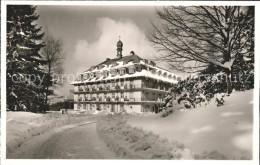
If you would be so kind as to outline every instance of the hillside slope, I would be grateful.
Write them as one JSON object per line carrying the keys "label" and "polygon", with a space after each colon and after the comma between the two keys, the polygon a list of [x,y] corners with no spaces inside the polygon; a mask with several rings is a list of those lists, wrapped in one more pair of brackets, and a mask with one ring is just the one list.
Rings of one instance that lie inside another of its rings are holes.
{"label": "hillside slope", "polygon": [[201,107],[194,109],[182,111],[177,111],[165,118],[161,118],[160,115],[138,116],[133,116],[128,120],[128,124],[135,127],[142,127],[143,129],[152,131],[156,134],[158,134],[162,137],[166,137],[170,140],[176,140],[183,143],[195,153],[200,153],[206,151],[211,151],[216,150],[230,159],[239,159],[243,157],[250,159],[252,159],[252,145],[253,115],[253,90],[243,92],[235,92],[230,96],[225,98],[225,103],[222,107],[217,107],[213,100],[207,107]]}

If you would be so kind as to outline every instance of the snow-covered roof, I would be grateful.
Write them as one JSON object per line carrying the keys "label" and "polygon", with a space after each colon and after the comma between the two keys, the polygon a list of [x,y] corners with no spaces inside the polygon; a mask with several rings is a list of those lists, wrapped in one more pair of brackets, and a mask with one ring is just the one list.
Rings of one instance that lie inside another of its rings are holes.
{"label": "snow-covered roof", "polygon": [[109,74],[109,76],[105,78],[102,76],[99,78],[94,78],[81,81],[82,80],[75,81],[72,83],[70,84],[74,85],[77,84],[81,84],[100,81],[112,80],[125,78],[138,77],[145,77],[155,79],[159,81],[162,81],[170,83],[177,83],[177,79],[174,80],[174,79],[167,77],[169,76],[164,77],[157,74],[154,74],[147,70],[143,70],[140,72],[136,72],[133,74],[129,74],[119,75],[111,76],[111,74]]}
{"label": "snow-covered roof", "polygon": [[[109,80],[126,78],[137,77],[148,77],[153,79],[157,79],[158,81],[162,81],[172,83],[177,83],[177,78],[178,76],[171,72],[161,68],[157,67],[154,64],[156,63],[150,63],[146,62],[149,61],[144,59],[134,54],[132,55],[127,56],[117,59],[119,58],[112,59],[108,59],[101,63],[93,67],[95,67],[96,68],[89,69],[81,74],[82,75],[90,73],[99,73],[105,71],[111,71],[112,69],[116,69],[125,68],[133,66],[137,64],[145,66],[150,69],[149,70],[147,70],[143,69],[139,72],[138,71],[132,74],[117,75],[113,76],[110,74],[106,77],[102,76],[98,78],[89,78],[85,80],[77,80],[71,83],[72,85],[77,84],[87,83],[101,81]],[[153,73],[150,70],[151,69],[155,70],[157,72]],[[102,66],[99,70],[98,66]],[[176,78],[174,80],[173,76],[174,77]],[[161,73],[160,75],[157,73]]]}

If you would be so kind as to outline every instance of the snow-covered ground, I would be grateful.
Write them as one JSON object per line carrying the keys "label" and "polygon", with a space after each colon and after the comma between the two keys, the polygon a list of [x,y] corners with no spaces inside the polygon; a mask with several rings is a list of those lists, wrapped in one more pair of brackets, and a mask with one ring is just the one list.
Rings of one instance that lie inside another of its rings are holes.
{"label": "snow-covered ground", "polygon": [[237,159],[245,157],[252,160],[252,152],[253,108],[253,90],[243,92],[233,92],[230,97],[225,97],[225,101],[224,105],[220,107],[216,107],[213,100],[207,107],[201,107],[185,111],[177,111],[165,118],[161,118],[159,115],[137,116],[133,116],[128,120],[128,124],[135,127],[141,127],[146,130],[152,131],[156,134],[158,134],[162,137],[168,138],[170,141],[177,140],[196,153],[200,153],[204,151],[211,151],[216,150],[230,159],[235,158]]}
{"label": "snow-covered ground", "polygon": [[85,122],[87,118],[95,117],[95,116],[87,114],[71,114],[71,113],[63,115],[59,112],[48,113],[44,114],[37,114],[29,112],[7,112],[6,130],[7,136],[6,142],[7,154],[12,152],[15,149],[20,146],[20,145],[34,136],[36,136],[48,131],[53,128],[69,124]]}

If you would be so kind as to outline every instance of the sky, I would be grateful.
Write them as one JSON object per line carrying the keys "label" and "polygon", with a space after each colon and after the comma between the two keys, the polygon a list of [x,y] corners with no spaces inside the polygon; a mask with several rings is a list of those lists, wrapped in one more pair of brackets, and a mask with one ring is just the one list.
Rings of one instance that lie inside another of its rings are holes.
{"label": "sky", "polygon": [[[143,58],[152,58],[158,54],[146,37],[146,31],[151,27],[151,21],[155,22],[158,21],[155,12],[155,7],[151,6],[70,6],[51,6],[43,5],[37,7],[37,12],[40,16],[37,22],[38,25],[42,27],[44,32],[47,32],[54,37],[63,41],[65,61],[64,62],[64,75],[73,74],[74,76],[103,61],[107,58],[116,58],[116,44],[120,36],[123,43],[123,55],[129,55],[131,51]],[[74,87],[68,82],[64,82],[63,86],[59,88],[57,94],[65,96],[69,95],[70,90]],[[69,80],[72,80],[71,75]]]}

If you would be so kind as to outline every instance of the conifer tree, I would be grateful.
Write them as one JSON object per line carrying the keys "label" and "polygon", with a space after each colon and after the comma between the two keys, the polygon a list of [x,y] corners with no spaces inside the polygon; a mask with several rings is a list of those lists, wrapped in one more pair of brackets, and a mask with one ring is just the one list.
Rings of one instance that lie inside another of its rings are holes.
{"label": "conifer tree", "polygon": [[44,61],[39,53],[40,49],[45,46],[42,42],[42,38],[44,35],[41,31],[41,27],[38,27],[35,22],[38,18],[40,16],[36,14],[36,7],[28,5],[7,5],[7,65],[7,75],[6,79],[7,83],[7,109],[15,111],[28,111],[37,112],[44,111],[44,82],[45,73],[43,69]]}

